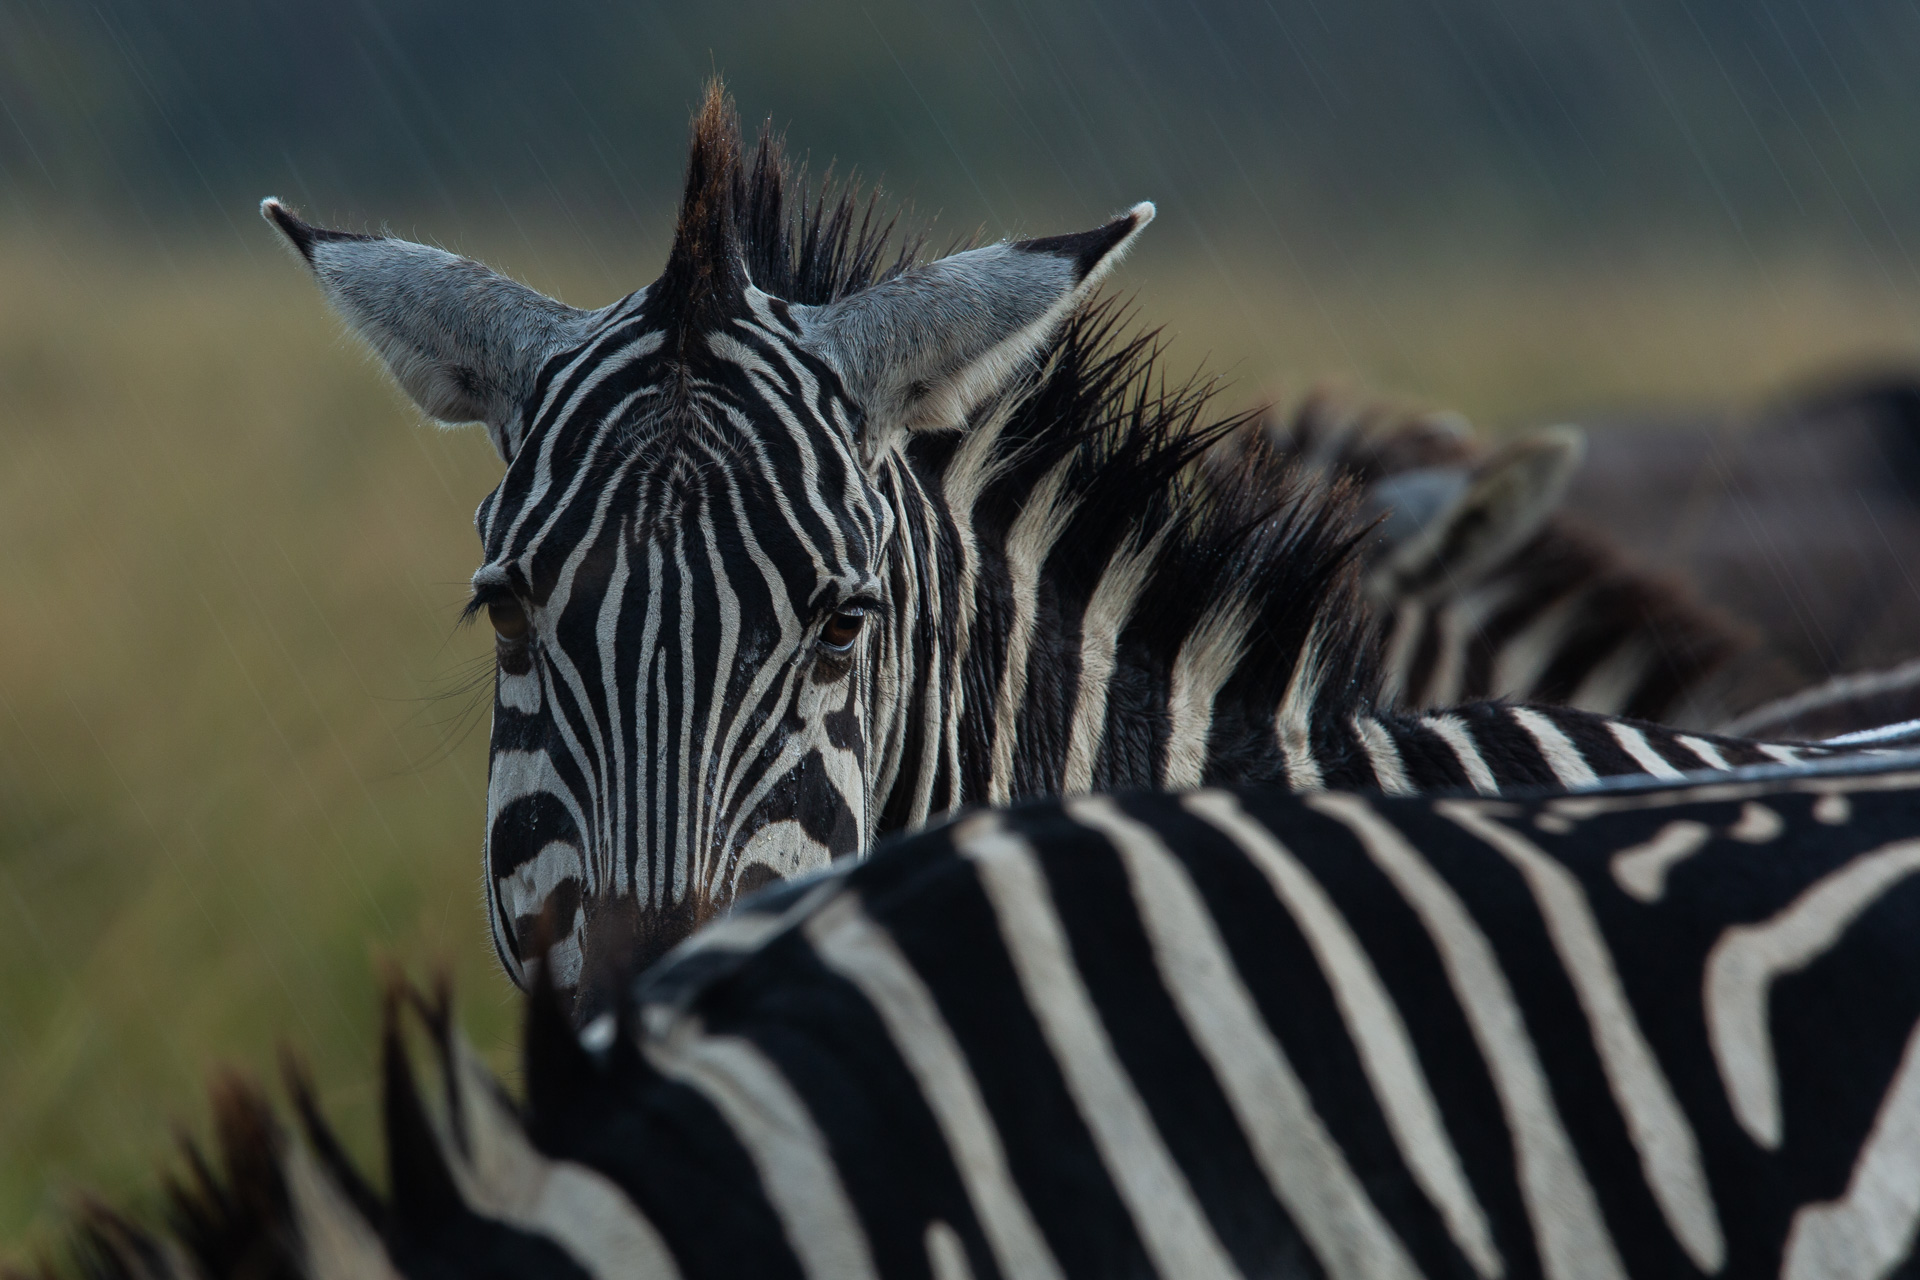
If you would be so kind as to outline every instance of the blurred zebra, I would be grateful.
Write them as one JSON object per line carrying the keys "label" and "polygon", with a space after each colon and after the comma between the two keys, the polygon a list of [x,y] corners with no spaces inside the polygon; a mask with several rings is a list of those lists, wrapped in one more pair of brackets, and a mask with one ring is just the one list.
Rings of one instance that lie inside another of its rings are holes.
{"label": "blurred zebra", "polygon": [[548,987],[537,984],[525,1043],[525,1104],[515,1106],[452,1032],[444,1001],[424,1001],[442,1082],[435,1106],[420,1095],[389,1006],[385,1078],[389,1192],[380,1195],[356,1172],[297,1082],[305,1142],[285,1138],[257,1093],[228,1088],[220,1110],[224,1170],[197,1156],[170,1196],[171,1239],[96,1209],[78,1250],[94,1280],[237,1280],[241,1277],[808,1277],[1325,1276],[1335,1280],[1712,1275],[1850,1280],[1909,1273],[1920,1261],[1920,756],[1898,768],[1819,770],[1511,801],[1237,793],[1074,799],[971,814],[856,865],[754,897],[625,990],[618,1009],[574,1033]]}
{"label": "blurred zebra", "polygon": [[[1344,479],[1363,489],[1365,510],[1382,521],[1368,547],[1367,597],[1384,624],[1381,697],[1391,705],[1417,711],[1491,697],[1557,704],[1688,728],[1717,728],[1735,714],[1805,684],[1752,627],[1705,603],[1691,585],[1621,551],[1614,540],[1564,514],[1562,500],[1585,455],[1585,437],[1574,427],[1537,428],[1494,447],[1482,446],[1459,416],[1366,401],[1320,390],[1289,414],[1271,414],[1258,428],[1274,448],[1324,484]],[[1245,439],[1222,443],[1228,459]]]}
{"label": "blurred zebra", "polygon": [[798,196],[771,138],[744,160],[731,107],[716,87],[696,123],[675,242],[660,280],[598,311],[577,311],[436,248],[308,226],[275,200],[262,205],[339,309],[429,416],[484,422],[507,470],[476,516],[484,553],[470,608],[493,621],[498,651],[485,862],[492,931],[503,966],[522,985],[539,949],[583,1021],[610,1002],[612,976],[663,952],[743,891],[870,851],[875,839],[967,804],[1039,795],[1228,783],[1494,791],[1797,757],[1796,749],[1693,737],[1571,712],[1485,704],[1417,717],[1375,711],[1377,679],[1354,553],[1362,535],[1349,495],[1294,486],[1264,450],[1251,450],[1229,479],[1202,489],[1193,462],[1240,419],[1208,422],[1205,391],[1160,383],[1150,337],[1117,338],[1117,311],[1083,303],[1154,213],[1145,203],[1092,232],[971,249],[931,262],[882,252],[892,227],[847,199]]}

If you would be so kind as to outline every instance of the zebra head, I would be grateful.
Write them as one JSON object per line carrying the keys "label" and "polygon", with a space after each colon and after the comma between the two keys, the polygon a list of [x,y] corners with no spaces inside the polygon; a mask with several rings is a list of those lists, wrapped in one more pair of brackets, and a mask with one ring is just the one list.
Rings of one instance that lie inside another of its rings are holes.
{"label": "zebra head", "polygon": [[743,161],[732,106],[715,88],[697,120],[670,260],[657,282],[597,312],[572,309],[455,255],[415,243],[312,228],[274,200],[262,208],[309,264],[331,303],[378,352],[422,411],[441,422],[484,422],[506,469],[475,517],[484,550],[469,613],[486,612],[498,637],[484,877],[502,965],[524,986],[538,955],[583,1021],[611,1002],[613,977],[661,953],[741,893],[866,851],[875,836],[916,668],[932,640],[901,526],[928,509],[899,453],[912,437],[962,430],[978,407],[1019,384],[1057,328],[1153,213],[1148,204],[1086,234],[993,245],[920,262],[911,246],[889,265],[880,257],[891,230],[845,203],[788,213],[778,146],[768,137]]}

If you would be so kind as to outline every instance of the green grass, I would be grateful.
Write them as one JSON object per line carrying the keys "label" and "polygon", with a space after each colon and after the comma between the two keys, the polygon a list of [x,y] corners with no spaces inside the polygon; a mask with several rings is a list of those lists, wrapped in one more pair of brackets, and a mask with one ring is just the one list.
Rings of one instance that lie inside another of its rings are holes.
{"label": "green grass", "polygon": [[[277,1043],[291,1042],[314,1063],[328,1105],[369,1150],[378,961],[451,968],[468,1032],[499,1067],[510,1069],[517,1003],[494,967],[479,901],[486,727],[458,736],[462,698],[435,698],[486,659],[487,635],[453,628],[476,554],[470,514],[498,473],[483,436],[425,426],[328,315],[294,262],[265,246],[251,258],[182,253],[160,262],[89,244],[10,241],[0,252],[0,993],[0,1258],[48,1249],[77,1188],[144,1203],[174,1127],[201,1128],[204,1079],[215,1063],[269,1074]],[[1173,367],[1184,372],[1208,353],[1242,380],[1230,403],[1337,372],[1508,423],[1561,415],[1578,405],[1748,397],[1835,359],[1914,355],[1920,289],[1811,260],[1750,265],[1648,260],[1585,267],[1361,266],[1304,275],[1230,249],[1183,258],[1148,245],[1118,279],[1174,336]],[[649,262],[527,261],[526,241],[500,257],[573,300],[598,304],[649,277]]]}

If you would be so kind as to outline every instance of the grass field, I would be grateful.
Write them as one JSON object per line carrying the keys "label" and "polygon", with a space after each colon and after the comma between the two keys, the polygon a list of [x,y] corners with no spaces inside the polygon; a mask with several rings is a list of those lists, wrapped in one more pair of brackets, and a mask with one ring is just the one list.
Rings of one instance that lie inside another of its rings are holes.
{"label": "grass field", "polygon": [[[47,1249],[77,1188],[137,1199],[174,1127],[199,1128],[205,1075],[218,1062],[269,1074],[278,1042],[295,1044],[315,1065],[328,1104],[368,1149],[378,963],[387,956],[417,972],[444,963],[456,977],[467,1031],[502,1069],[511,1068],[516,1004],[486,941],[477,881],[485,771],[485,706],[458,692],[491,650],[486,634],[453,627],[476,555],[470,515],[498,471],[483,437],[424,426],[324,310],[300,271],[261,234],[252,257],[185,251],[158,261],[95,245],[0,237],[0,901],[0,1260]],[[1745,398],[1838,363],[1920,358],[1920,285],[1810,259],[1720,263],[1647,257],[1554,268],[1366,265],[1302,274],[1227,249],[1157,256],[1150,245],[1120,275],[1148,318],[1170,326],[1176,371],[1209,360],[1239,378],[1229,404],[1335,373],[1461,408],[1495,425],[1567,416],[1582,407]],[[517,261],[534,284],[594,305],[649,277],[649,262]]]}

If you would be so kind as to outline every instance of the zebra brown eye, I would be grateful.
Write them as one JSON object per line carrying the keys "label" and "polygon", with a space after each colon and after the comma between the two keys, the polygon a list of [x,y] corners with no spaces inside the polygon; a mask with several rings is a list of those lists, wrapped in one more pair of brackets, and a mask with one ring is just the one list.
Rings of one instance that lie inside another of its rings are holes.
{"label": "zebra brown eye", "polygon": [[821,633],[820,642],[823,648],[836,653],[843,653],[849,650],[857,638],[864,623],[866,610],[849,608],[837,611],[828,621]]}
{"label": "zebra brown eye", "polygon": [[511,643],[517,643],[525,639],[529,630],[529,623],[525,610],[518,600],[508,598],[488,603],[487,607],[489,619],[500,641]]}

